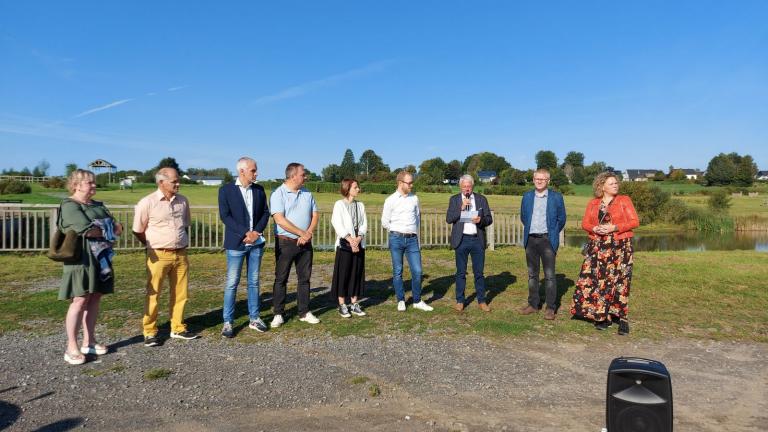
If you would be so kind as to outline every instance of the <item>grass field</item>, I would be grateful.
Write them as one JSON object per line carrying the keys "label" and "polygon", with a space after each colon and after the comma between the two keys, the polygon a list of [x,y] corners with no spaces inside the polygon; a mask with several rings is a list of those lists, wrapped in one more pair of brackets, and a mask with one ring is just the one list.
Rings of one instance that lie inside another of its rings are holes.
{"label": "grass field", "polygon": [[[768,195],[764,194],[756,197],[741,196],[732,197],[730,214],[734,216],[747,216],[761,218],[768,216]],[[95,198],[111,205],[133,205],[141,198],[155,189],[152,185],[141,185],[132,190],[120,190],[114,189],[98,191]],[[582,218],[587,203],[591,198],[591,186],[577,185],[573,187],[577,194],[564,196],[569,221],[568,228],[576,228],[578,221]],[[2,199],[20,199],[29,204],[58,204],[68,193],[64,190],[49,190],[35,183],[32,194],[14,195],[3,195]],[[218,201],[218,188],[198,185],[182,185],[180,193],[187,197],[192,205],[215,206]],[[447,209],[450,193],[430,193],[418,192],[423,212],[433,211],[442,212]],[[521,196],[489,195],[488,199],[493,211],[511,213],[519,212]],[[360,197],[369,211],[377,211],[381,209],[388,194],[369,194],[363,193]],[[331,211],[334,202],[341,196],[333,193],[313,193],[322,211]],[[677,197],[694,207],[707,208],[707,196],[686,194]],[[703,187],[692,184],[662,184],[663,188],[686,187],[692,190]],[[670,229],[670,227],[640,227],[640,231],[647,229]]]}
{"label": "grass field", "polygon": [[[285,327],[265,334],[256,334],[247,329],[247,312],[244,289],[239,290],[236,327],[242,331],[237,337],[245,341],[282,336],[341,336],[351,334],[367,336],[395,333],[417,333],[449,336],[470,334],[501,338],[522,335],[546,337],[565,332],[604,338],[616,337],[615,330],[598,334],[589,323],[568,319],[568,307],[581,262],[579,250],[566,246],[557,257],[558,290],[564,305],[555,322],[544,321],[540,315],[520,316],[515,311],[527,301],[527,280],[524,253],[520,248],[512,247],[487,252],[486,273],[491,313],[483,313],[473,304],[461,315],[452,310],[454,290],[454,258],[451,250],[424,250],[424,297],[436,308],[432,314],[409,309],[406,313],[397,313],[391,283],[391,266],[388,251],[368,251],[366,299],[363,304],[369,317],[344,319],[337,315],[327,292],[332,277],[333,253],[315,252],[311,307],[324,323],[310,327],[296,320],[295,300],[288,304],[287,311],[290,318]],[[655,252],[637,253],[630,307],[632,337],[665,338],[670,336],[726,340],[768,341],[768,290],[764,287],[768,276],[768,254],[748,251],[740,252]],[[0,291],[5,299],[0,305],[0,332],[19,331],[45,334],[62,332],[67,302],[56,301],[61,266],[40,255],[0,255]],[[140,334],[145,272],[142,253],[124,253],[116,256],[117,292],[104,298],[100,332],[114,338]],[[187,323],[206,337],[219,337],[225,266],[223,253],[190,254],[191,272],[190,301],[187,308]],[[274,263],[273,254],[267,252],[262,267],[262,297],[268,297],[272,289]],[[270,301],[262,301],[262,317],[271,320]],[[162,295],[161,323],[167,318],[167,295]],[[470,281],[467,293],[472,300],[474,291]],[[293,278],[288,292],[295,290]]]}

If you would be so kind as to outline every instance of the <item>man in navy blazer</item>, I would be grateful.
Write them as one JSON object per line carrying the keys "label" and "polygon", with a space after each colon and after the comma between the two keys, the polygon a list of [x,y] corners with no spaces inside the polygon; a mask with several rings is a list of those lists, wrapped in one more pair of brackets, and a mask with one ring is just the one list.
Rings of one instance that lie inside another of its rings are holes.
{"label": "man in navy blazer", "polygon": [[[459,182],[461,193],[451,197],[446,215],[446,222],[452,224],[451,237],[451,248],[455,250],[456,270],[456,303],[453,308],[459,312],[463,311],[465,304],[466,273],[468,258],[471,255],[476,296],[480,309],[486,312],[490,312],[490,308],[486,302],[485,293],[484,265],[486,242],[485,228],[492,223],[491,209],[486,198],[478,193],[473,193],[474,179],[469,175],[463,175]],[[461,214],[464,210],[477,212],[470,222],[461,222]]]}
{"label": "man in navy blazer", "polygon": [[566,213],[562,194],[548,188],[550,174],[547,169],[539,168],[533,173],[534,189],[525,193],[521,203],[520,219],[524,226],[523,240],[526,253],[528,272],[528,286],[529,290],[528,303],[520,310],[521,314],[526,315],[537,312],[541,304],[539,292],[539,267],[543,264],[545,281],[546,307],[544,319],[554,320],[557,306],[556,302],[557,290],[555,276],[555,258],[559,245],[559,235],[566,223]]}
{"label": "man in navy blazer", "polygon": [[237,163],[238,177],[235,182],[223,185],[219,191],[219,215],[225,226],[224,246],[227,258],[227,277],[224,295],[222,336],[229,338],[234,336],[233,325],[236,296],[243,263],[245,260],[247,271],[248,305],[250,328],[260,332],[266,331],[267,327],[259,316],[259,271],[263,254],[265,241],[262,235],[269,219],[269,212],[266,195],[263,187],[254,183],[257,176],[256,161],[248,157],[241,157]]}

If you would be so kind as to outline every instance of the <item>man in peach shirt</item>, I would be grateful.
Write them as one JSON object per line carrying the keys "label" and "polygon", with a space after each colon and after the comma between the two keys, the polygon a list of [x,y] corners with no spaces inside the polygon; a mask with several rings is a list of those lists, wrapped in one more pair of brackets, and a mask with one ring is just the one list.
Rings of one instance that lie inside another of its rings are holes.
{"label": "man in peach shirt", "polygon": [[146,288],[146,296],[143,320],[144,345],[148,347],[158,346],[160,342],[157,337],[158,298],[164,279],[168,277],[170,287],[170,302],[171,338],[190,340],[200,337],[187,330],[183,320],[184,307],[187,299],[189,264],[187,255],[188,237],[188,228],[190,224],[190,208],[186,198],[178,194],[179,184],[178,172],[172,168],[161,168],[154,176],[159,189],[141,199],[136,206],[132,230],[140,242],[146,246],[148,274]]}

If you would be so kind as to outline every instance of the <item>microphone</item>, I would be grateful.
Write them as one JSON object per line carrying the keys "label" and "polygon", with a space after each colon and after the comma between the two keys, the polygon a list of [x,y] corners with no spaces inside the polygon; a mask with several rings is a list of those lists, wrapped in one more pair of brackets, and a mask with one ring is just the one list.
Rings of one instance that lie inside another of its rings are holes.
{"label": "microphone", "polygon": [[[472,194],[468,193],[463,196],[468,200],[470,199],[471,195]],[[467,205],[466,208],[467,211],[471,210],[471,201],[470,204]]]}

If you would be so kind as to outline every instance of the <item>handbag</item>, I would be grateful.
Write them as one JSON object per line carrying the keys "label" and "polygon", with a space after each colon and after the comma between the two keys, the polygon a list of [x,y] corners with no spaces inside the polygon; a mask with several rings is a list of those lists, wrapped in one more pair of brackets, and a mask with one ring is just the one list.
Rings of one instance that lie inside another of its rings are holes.
{"label": "handbag", "polygon": [[58,211],[56,228],[50,240],[49,250],[46,255],[49,259],[59,262],[70,263],[78,262],[81,258],[82,246],[82,238],[75,230],[69,230],[62,233],[61,226],[61,204]]}
{"label": "handbag", "polygon": [[49,249],[46,255],[49,259],[59,262],[70,263],[79,262],[81,257],[82,245],[82,240],[80,235],[74,230],[69,230],[64,233],[57,227],[50,241]]}

